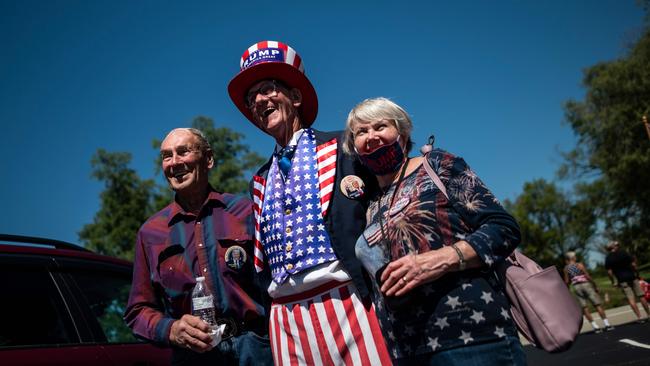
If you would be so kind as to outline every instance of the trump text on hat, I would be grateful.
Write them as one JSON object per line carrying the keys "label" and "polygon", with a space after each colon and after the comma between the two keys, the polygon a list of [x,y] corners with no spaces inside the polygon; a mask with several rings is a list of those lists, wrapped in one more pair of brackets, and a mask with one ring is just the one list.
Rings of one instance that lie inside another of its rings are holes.
{"label": "trump text on hat", "polygon": [[244,69],[249,67],[260,62],[283,62],[284,60],[283,50],[276,48],[266,48],[251,52],[249,56],[244,61],[242,67]]}

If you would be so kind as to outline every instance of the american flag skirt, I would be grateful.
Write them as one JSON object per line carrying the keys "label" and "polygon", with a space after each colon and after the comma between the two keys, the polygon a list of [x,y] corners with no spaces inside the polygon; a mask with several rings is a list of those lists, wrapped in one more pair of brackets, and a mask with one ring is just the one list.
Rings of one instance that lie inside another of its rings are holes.
{"label": "american flag skirt", "polygon": [[341,283],[334,281],[302,294],[275,299],[271,307],[270,330],[271,344],[275,365],[390,365],[391,362],[373,306],[366,308],[358,296],[356,289],[352,282]]}

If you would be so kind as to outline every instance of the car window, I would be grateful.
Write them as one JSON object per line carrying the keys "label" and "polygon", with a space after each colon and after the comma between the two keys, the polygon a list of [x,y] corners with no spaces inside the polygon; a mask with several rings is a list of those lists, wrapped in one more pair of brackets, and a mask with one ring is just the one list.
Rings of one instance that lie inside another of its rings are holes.
{"label": "car window", "polygon": [[66,307],[52,278],[45,268],[38,267],[10,265],[0,262],[0,279],[0,292],[2,296],[0,303],[0,348],[12,346],[30,346],[79,343],[79,339]]}
{"label": "car window", "polygon": [[126,306],[130,289],[130,284],[131,280],[130,276],[116,272],[102,272],[76,271],[68,272],[73,278],[80,290],[85,301],[90,308],[94,316],[105,334],[106,340],[110,343],[122,343],[139,342],[139,340],[133,336],[131,329],[127,327],[122,317]]}

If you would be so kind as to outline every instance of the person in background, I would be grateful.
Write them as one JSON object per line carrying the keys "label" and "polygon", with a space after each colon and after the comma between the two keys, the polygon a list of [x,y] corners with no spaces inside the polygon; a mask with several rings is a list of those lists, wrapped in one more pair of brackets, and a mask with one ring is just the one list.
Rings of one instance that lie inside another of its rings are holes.
{"label": "person in background", "polygon": [[[644,296],[639,284],[635,258],[625,251],[620,249],[618,241],[613,241],[608,244],[606,248],[609,252],[605,260],[605,267],[611,282],[615,286],[621,288],[630,306],[637,317],[637,322],[641,323],[645,323],[650,315],[650,311],[648,303]],[[646,312],[646,317],[642,318],[641,313],[637,305],[637,299],[640,301]]]}
{"label": "person in background", "polygon": [[639,279],[639,284],[641,289],[644,294],[644,299],[645,297],[646,301],[650,300],[650,283],[649,283],[642,278]]}
{"label": "person in background", "polygon": [[587,301],[589,301],[595,308],[603,321],[605,330],[609,331],[615,328],[610,325],[605,312],[601,305],[602,301],[599,289],[582,262],[577,262],[576,252],[570,251],[565,254],[565,260],[566,264],[563,270],[564,280],[567,286],[572,285],[575,293],[583,310],[584,315],[598,334],[603,331],[594,320],[589,309]]}
{"label": "person in background", "polygon": [[[385,98],[366,99],[353,108],[348,116],[343,147],[347,153],[357,158],[375,174],[381,190],[374,198],[367,211],[367,226],[356,242],[356,254],[373,280],[375,294],[374,299],[384,334],[395,365],[524,365],[526,361],[509,309],[509,303],[493,272],[494,265],[508,257],[520,242],[519,226],[463,159],[440,149],[433,149],[427,157],[410,158],[412,121],[402,107]],[[426,158],[437,177],[428,174],[424,164]],[[448,198],[436,184],[436,178],[444,184]]]}
{"label": "person in background", "polygon": [[[179,128],[171,131],[162,142],[160,150],[163,172],[175,196],[174,201],[146,221],[137,234],[132,286],[124,318],[135,334],[156,344],[172,347],[172,365],[272,365],[272,360],[268,335],[268,306],[270,302],[254,274],[252,259],[253,252],[252,203],[248,198],[215,191],[208,182],[208,174],[214,163],[213,153],[209,143],[201,131],[190,128]],[[221,342],[212,348],[209,325],[191,314],[191,296],[196,277],[205,277],[205,282],[213,295],[218,324],[226,324]],[[235,263],[227,261],[233,252],[238,252],[239,258]]]}
{"label": "person in background", "polygon": [[[354,255],[354,242],[365,226],[365,213],[368,195],[360,194],[376,188],[376,180],[363,166],[340,151],[341,132],[322,132],[312,128],[318,112],[318,99],[313,86],[305,75],[302,58],[288,45],[275,41],[261,41],[249,47],[240,59],[241,70],[230,82],[228,89],[232,101],[246,118],[276,142],[272,156],[253,177],[252,192],[255,204],[255,225],[256,235],[255,262],[262,276],[269,271],[272,279],[268,292],[273,299],[270,317],[270,333],[275,365],[312,364],[374,364],[388,365],[390,360],[369,295],[368,285],[360,263]],[[343,187],[353,179],[360,185],[353,196]]]}

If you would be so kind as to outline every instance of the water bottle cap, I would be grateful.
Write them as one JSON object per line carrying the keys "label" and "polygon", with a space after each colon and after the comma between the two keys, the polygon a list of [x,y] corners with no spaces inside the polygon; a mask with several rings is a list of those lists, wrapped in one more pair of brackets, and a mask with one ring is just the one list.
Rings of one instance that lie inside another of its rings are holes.
{"label": "water bottle cap", "polygon": [[201,277],[197,277],[194,279],[198,282],[206,280],[204,279],[206,278],[202,276]]}

